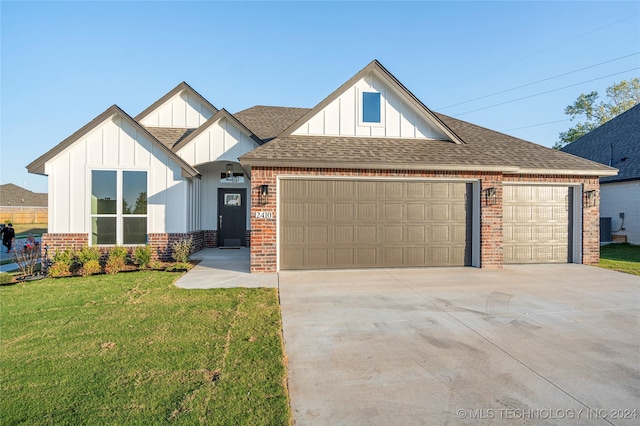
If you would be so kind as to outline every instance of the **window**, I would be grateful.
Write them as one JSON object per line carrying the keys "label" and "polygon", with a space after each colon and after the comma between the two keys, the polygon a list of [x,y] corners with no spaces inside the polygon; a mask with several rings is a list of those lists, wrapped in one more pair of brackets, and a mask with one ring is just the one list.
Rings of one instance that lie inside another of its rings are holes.
{"label": "window", "polygon": [[381,97],[379,92],[362,92],[362,122],[367,123],[381,123]]}
{"label": "window", "polygon": [[107,245],[126,244],[131,245],[146,244],[147,236],[147,171],[127,171],[93,170],[91,188],[91,213],[92,245]]}

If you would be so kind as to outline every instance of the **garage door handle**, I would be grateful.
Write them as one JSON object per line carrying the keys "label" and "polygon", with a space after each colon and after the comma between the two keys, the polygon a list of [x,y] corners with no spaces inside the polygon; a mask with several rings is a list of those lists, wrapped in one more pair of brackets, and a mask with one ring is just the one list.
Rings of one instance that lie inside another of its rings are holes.
{"label": "garage door handle", "polygon": [[222,227],[222,223],[223,217],[221,214],[219,217],[219,229],[223,228]]}

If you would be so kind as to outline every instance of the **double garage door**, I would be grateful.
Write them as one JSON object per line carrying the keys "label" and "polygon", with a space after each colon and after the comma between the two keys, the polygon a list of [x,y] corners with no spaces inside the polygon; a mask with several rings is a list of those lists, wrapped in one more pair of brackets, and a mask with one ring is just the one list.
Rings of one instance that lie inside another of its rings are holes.
{"label": "double garage door", "polygon": [[309,269],[438,266],[462,266],[471,264],[471,204],[472,184],[463,182],[425,181],[388,181],[325,179],[282,179],[280,183],[279,238],[280,269]]}

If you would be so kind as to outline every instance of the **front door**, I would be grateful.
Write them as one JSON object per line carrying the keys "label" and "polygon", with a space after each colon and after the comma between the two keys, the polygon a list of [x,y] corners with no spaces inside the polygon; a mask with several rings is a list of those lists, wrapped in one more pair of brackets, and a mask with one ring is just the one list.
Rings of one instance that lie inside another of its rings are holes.
{"label": "front door", "polygon": [[222,247],[237,247],[246,245],[246,189],[219,189],[218,194],[218,245]]}

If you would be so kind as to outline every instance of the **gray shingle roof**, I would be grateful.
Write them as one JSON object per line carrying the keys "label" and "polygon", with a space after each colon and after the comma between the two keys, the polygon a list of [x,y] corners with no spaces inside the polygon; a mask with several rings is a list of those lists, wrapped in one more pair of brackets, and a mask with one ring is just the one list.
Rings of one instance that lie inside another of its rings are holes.
{"label": "gray shingle roof", "polygon": [[411,139],[347,137],[309,136],[294,135],[277,138],[241,157],[241,161],[249,164],[262,165],[368,168],[385,168],[433,170],[487,170],[511,173],[583,174],[596,175],[606,175],[614,172],[611,168],[580,158],[440,114],[434,114],[463,140],[465,144],[456,144],[446,141]]}
{"label": "gray shingle roof", "polygon": [[48,193],[36,193],[13,184],[4,184],[0,186],[0,206],[7,207],[48,207]]}
{"label": "gray shingle roof", "polygon": [[290,125],[301,117],[311,109],[307,108],[281,107],[263,106],[255,106],[248,109],[238,112],[233,115],[263,141],[267,141],[276,137]]}
{"label": "gray shingle roof", "polygon": [[185,138],[196,129],[190,128],[179,128],[157,127],[149,127],[145,126],[145,129],[155,137],[159,141],[164,145],[170,149],[171,149],[179,142]]}
{"label": "gray shingle roof", "polygon": [[630,109],[562,148],[562,151],[603,164],[609,165],[619,169],[618,176],[601,177],[601,182],[608,182],[640,179],[640,104]]}

